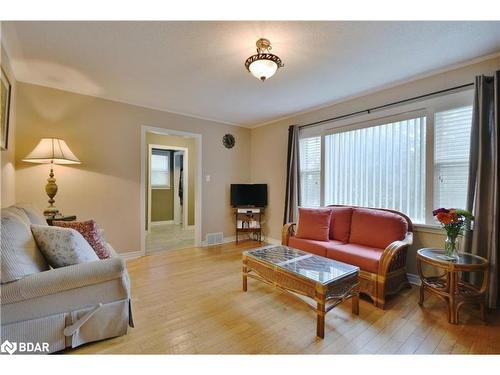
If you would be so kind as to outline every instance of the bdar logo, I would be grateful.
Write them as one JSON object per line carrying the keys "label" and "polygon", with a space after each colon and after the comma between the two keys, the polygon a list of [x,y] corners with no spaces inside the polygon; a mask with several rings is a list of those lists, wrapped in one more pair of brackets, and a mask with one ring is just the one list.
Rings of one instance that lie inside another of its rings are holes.
{"label": "bdar logo", "polygon": [[12,355],[17,349],[17,343],[11,343],[10,341],[6,340],[0,346],[0,351],[4,353],[6,352]]}

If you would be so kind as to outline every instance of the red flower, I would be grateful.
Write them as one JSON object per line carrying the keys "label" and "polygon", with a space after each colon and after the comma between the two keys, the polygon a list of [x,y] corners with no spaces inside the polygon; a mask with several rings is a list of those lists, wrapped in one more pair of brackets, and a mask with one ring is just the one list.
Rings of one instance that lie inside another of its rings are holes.
{"label": "red flower", "polygon": [[454,214],[443,212],[441,212],[436,215],[436,216],[439,221],[440,222],[445,225],[450,224],[453,222],[456,217],[456,214]]}

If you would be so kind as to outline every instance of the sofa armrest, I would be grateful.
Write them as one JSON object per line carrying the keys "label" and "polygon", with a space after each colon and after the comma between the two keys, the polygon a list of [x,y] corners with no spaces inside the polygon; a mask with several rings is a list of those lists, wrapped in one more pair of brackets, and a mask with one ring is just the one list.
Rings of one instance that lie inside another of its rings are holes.
{"label": "sofa armrest", "polygon": [[380,260],[379,265],[379,270],[378,275],[385,277],[387,273],[397,269],[405,267],[406,263],[406,251],[408,247],[413,243],[413,232],[407,232],[404,239],[402,240],[392,242],[384,251]]}
{"label": "sofa armrest", "polygon": [[288,223],[283,226],[281,234],[282,234],[282,239],[281,237],[282,243],[281,241],[282,245],[288,246],[289,238],[294,236],[295,232],[296,223],[295,223],[291,222],[293,223]]}
{"label": "sofa armrest", "polygon": [[120,257],[115,257],[107,259],[78,264],[54,269],[34,274],[17,281],[1,285],[1,300],[2,304],[8,304],[30,299],[63,292],[68,290],[80,288],[116,279],[125,279],[128,286],[128,275],[126,269],[125,261]]}

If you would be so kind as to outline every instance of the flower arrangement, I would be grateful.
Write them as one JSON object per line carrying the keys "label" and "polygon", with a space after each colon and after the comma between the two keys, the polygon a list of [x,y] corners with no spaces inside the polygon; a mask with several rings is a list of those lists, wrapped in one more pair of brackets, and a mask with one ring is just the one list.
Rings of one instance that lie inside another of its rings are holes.
{"label": "flower arrangement", "polygon": [[474,217],[469,211],[461,209],[454,209],[438,208],[433,211],[433,215],[440,223],[447,234],[447,238],[445,242],[445,255],[453,258],[458,259],[458,245],[456,241],[458,235],[462,234],[464,230],[470,228],[471,223],[474,219]]}

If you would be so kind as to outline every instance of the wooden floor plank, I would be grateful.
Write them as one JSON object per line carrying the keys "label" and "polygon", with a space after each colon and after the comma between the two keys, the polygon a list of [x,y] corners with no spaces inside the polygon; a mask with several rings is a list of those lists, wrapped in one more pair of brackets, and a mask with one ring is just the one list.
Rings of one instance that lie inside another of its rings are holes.
{"label": "wooden floor plank", "polygon": [[360,300],[360,316],[352,315],[350,301],[346,301],[327,314],[325,324],[325,340],[316,338],[316,315],[298,301],[256,280],[250,280],[247,293],[241,291],[241,253],[246,249],[258,246],[256,242],[244,242],[239,245],[229,244],[214,247],[164,251],[153,255],[129,261],[127,265],[131,280],[135,328],[130,329],[127,335],[86,345],[66,352],[75,353],[130,354],[135,353],[202,354],[254,354],[265,353],[320,354],[467,353],[500,354],[500,315],[490,311],[488,326],[479,320],[477,310],[465,307],[461,310],[460,325],[454,326],[446,322],[446,304],[434,297],[427,297],[423,307],[418,306],[418,288],[403,291],[387,301],[385,310],[376,309],[368,299]]}

